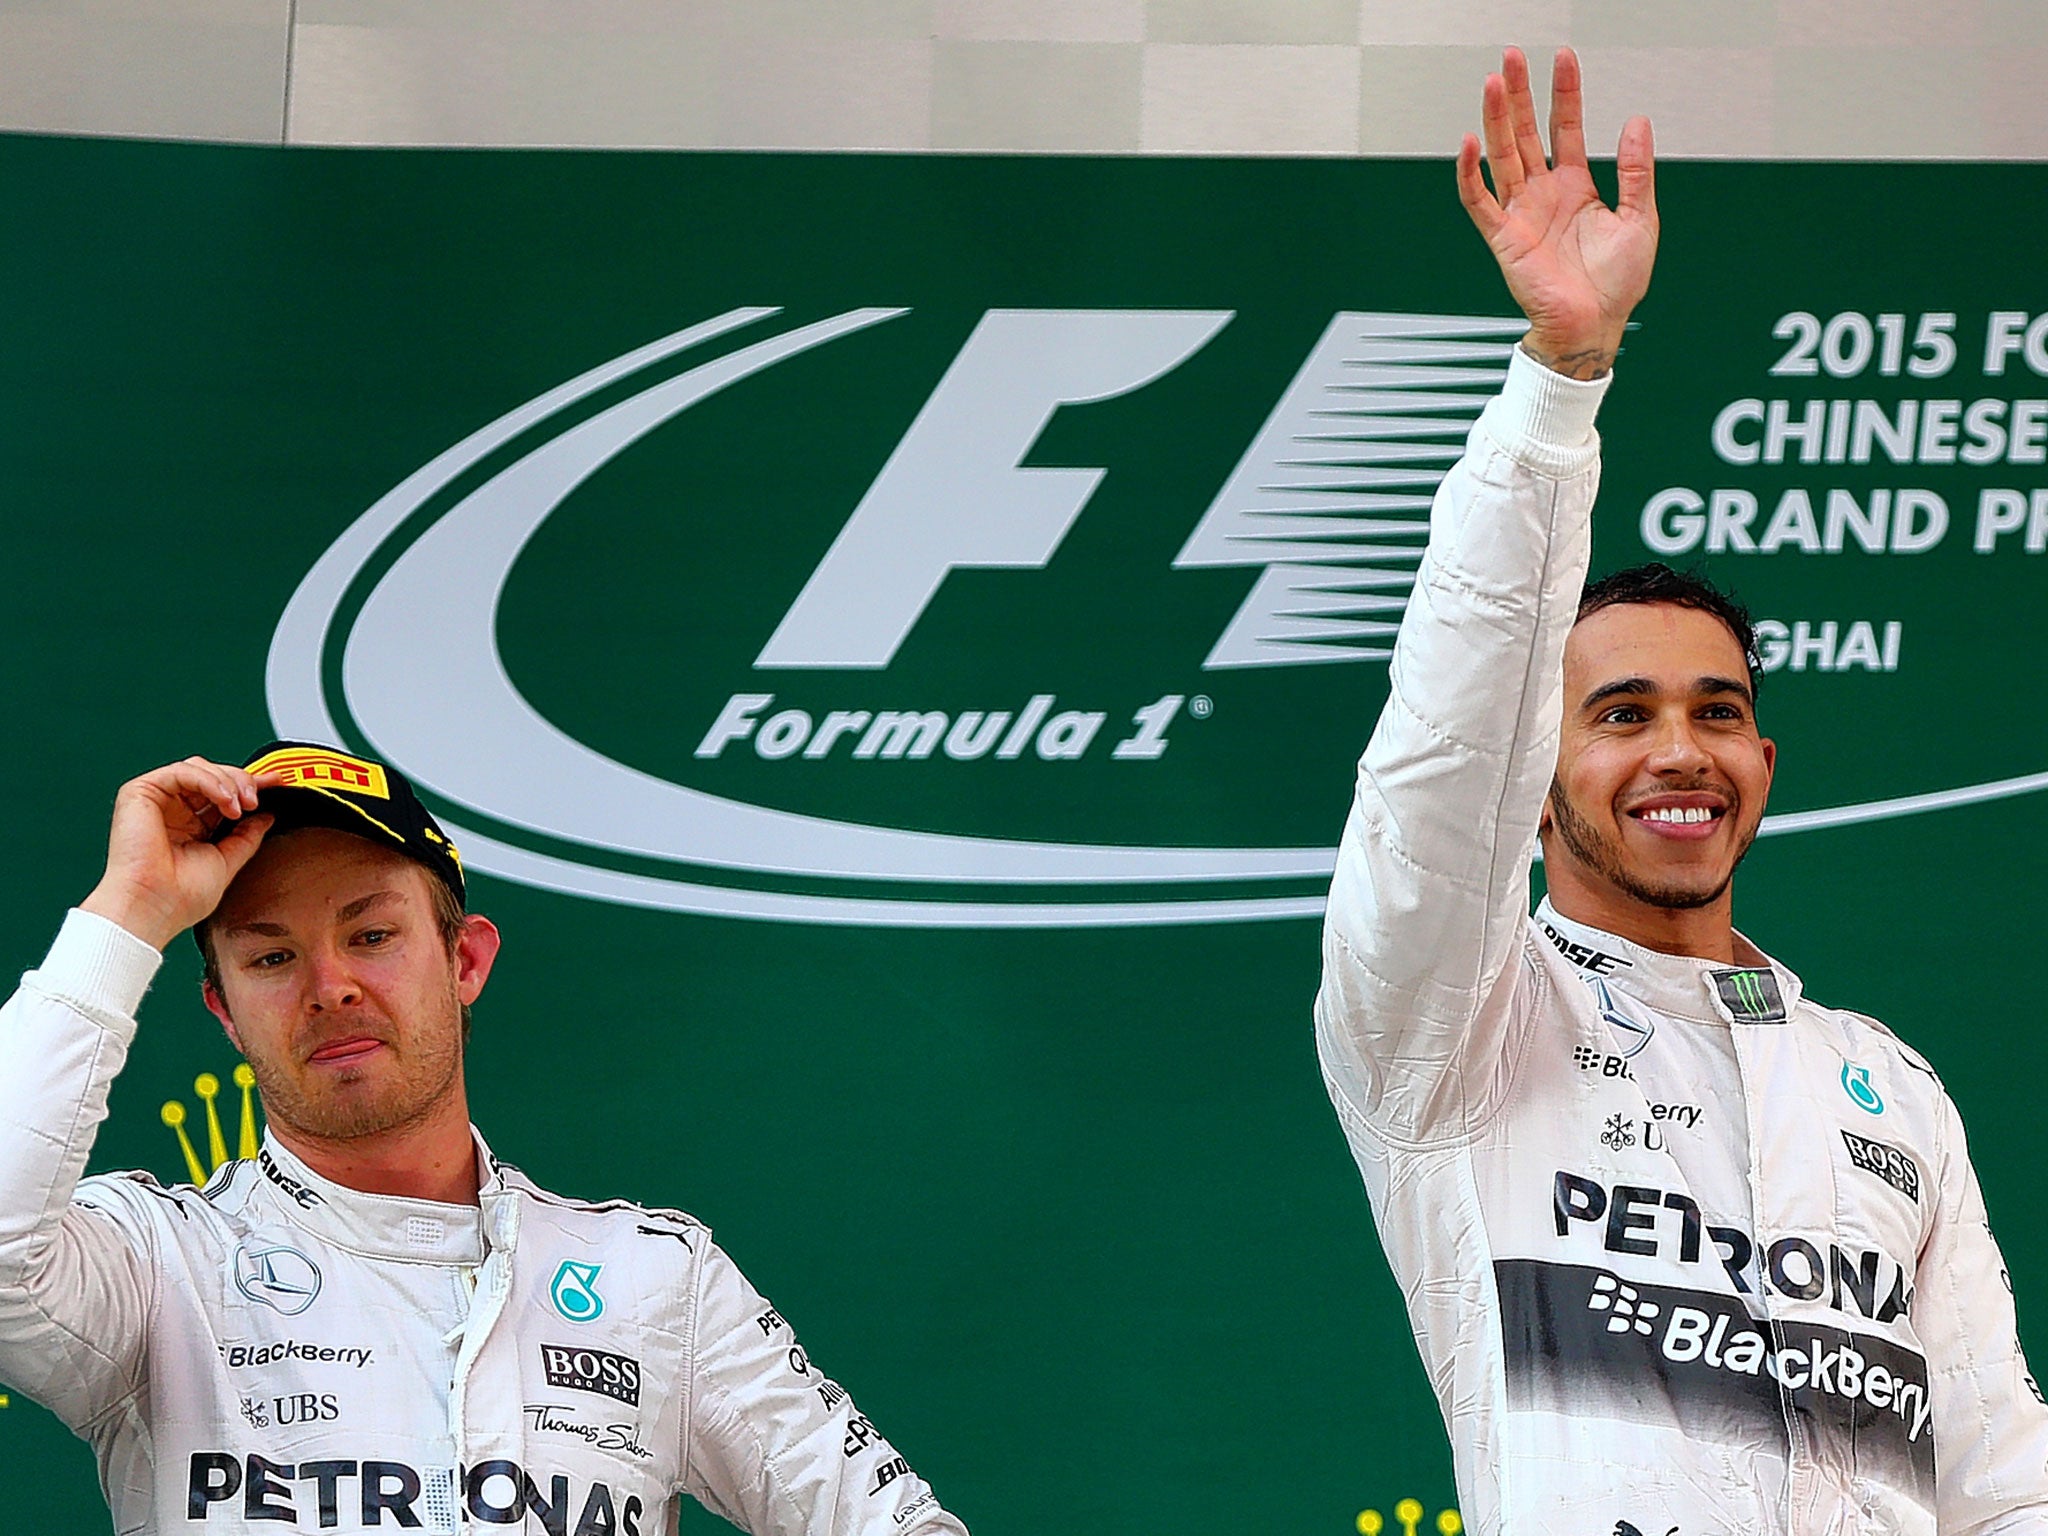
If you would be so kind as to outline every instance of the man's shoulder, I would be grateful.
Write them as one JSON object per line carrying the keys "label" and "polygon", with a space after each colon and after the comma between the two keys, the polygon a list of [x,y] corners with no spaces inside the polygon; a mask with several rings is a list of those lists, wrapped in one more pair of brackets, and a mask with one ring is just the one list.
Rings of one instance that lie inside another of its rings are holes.
{"label": "man's shoulder", "polygon": [[709,1225],[680,1209],[651,1206],[623,1198],[585,1200],[545,1189],[515,1166],[499,1162],[496,1169],[506,1188],[542,1212],[552,1223],[593,1232],[671,1238],[687,1249],[710,1237]]}
{"label": "man's shoulder", "polygon": [[1851,1049],[1845,1071],[1872,1064],[1855,1059],[1855,1052],[1891,1062],[1902,1070],[1906,1080],[1917,1080],[1932,1097],[1946,1098],[1946,1089],[1931,1062],[1883,1021],[1864,1012],[1821,1004],[1809,996],[1801,996],[1798,1009],[1830,1024]]}
{"label": "man's shoulder", "polygon": [[200,1204],[211,1204],[230,1191],[240,1170],[254,1167],[250,1163],[230,1162],[223,1165],[203,1187],[185,1183],[165,1185],[150,1171],[136,1169],[107,1171],[86,1176],[80,1180],[73,1199],[86,1200],[95,1197],[147,1208],[152,1201],[184,1209]]}
{"label": "man's shoulder", "polygon": [[95,1213],[130,1231],[159,1230],[181,1247],[232,1228],[240,1202],[235,1198],[236,1170],[254,1165],[229,1163],[203,1189],[189,1184],[165,1185],[146,1170],[111,1171],[82,1178],[72,1196],[72,1205]]}

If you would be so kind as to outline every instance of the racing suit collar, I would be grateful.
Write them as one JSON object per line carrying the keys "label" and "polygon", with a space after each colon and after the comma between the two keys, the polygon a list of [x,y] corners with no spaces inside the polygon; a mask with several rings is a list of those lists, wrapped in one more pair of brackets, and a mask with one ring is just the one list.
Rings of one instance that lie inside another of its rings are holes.
{"label": "racing suit collar", "polygon": [[480,1134],[472,1126],[480,1183],[478,1207],[375,1194],[348,1188],[319,1176],[267,1132],[257,1158],[262,1194],[285,1220],[343,1249],[382,1259],[432,1264],[481,1265],[493,1244],[508,1246],[501,1209],[510,1203],[497,1163]]}
{"label": "racing suit collar", "polygon": [[1535,919],[1545,938],[1590,982],[1601,981],[1667,1016],[1707,1023],[1736,1024],[1784,1023],[1802,993],[1799,977],[1768,956],[1738,931],[1735,936],[1737,953],[1753,957],[1750,963],[1731,966],[1703,959],[1665,954],[1558,913],[1547,897],[1536,908]]}

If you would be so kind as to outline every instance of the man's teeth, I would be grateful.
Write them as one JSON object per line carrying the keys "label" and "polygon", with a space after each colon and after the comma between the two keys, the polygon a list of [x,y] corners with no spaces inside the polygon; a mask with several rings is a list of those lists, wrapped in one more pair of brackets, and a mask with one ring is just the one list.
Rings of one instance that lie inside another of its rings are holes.
{"label": "man's teeth", "polygon": [[1715,813],[1710,809],[1701,807],[1661,807],[1647,810],[1642,813],[1642,819],[1667,823],[1699,823],[1712,820]]}

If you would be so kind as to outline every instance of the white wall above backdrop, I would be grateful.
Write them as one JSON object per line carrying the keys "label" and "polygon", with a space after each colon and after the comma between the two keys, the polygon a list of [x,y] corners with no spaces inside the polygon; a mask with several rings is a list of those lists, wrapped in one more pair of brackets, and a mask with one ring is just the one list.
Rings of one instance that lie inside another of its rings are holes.
{"label": "white wall above backdrop", "polygon": [[1580,47],[1590,71],[1594,141],[1610,143],[1626,112],[1650,112],[1665,155],[1745,158],[2048,159],[2048,114],[2039,109],[2039,83],[2048,72],[2048,0],[0,0],[0,130],[306,144],[546,146],[1181,154],[1447,155],[1476,114],[1476,81],[1506,40],[1542,58],[1561,41]]}

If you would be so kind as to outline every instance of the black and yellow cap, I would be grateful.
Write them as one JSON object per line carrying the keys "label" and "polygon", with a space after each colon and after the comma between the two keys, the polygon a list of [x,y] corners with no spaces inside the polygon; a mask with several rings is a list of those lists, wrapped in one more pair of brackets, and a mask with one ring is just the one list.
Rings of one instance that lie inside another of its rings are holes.
{"label": "black and yellow cap", "polygon": [[244,766],[251,775],[276,774],[281,782],[262,789],[258,809],[275,817],[274,830],[318,826],[351,833],[391,847],[419,862],[451,888],[459,904],[467,902],[461,857],[403,774],[394,768],[314,743],[275,741],[260,749]]}

